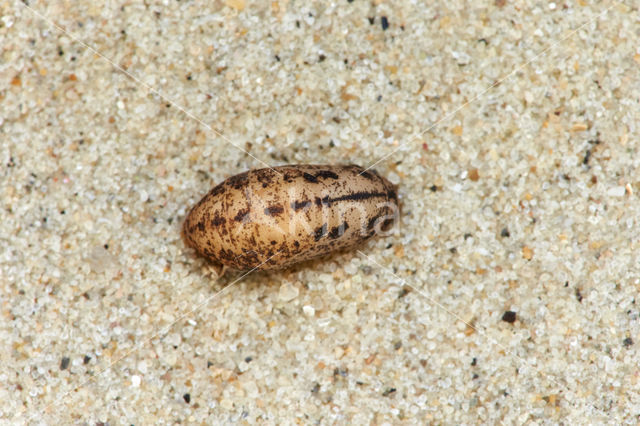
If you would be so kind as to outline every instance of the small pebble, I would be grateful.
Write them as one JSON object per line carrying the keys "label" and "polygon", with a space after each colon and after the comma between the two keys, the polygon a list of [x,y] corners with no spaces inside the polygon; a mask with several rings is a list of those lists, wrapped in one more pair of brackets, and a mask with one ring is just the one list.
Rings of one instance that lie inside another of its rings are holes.
{"label": "small pebble", "polygon": [[394,388],[389,388],[383,392],[382,396],[386,397],[391,395],[392,394],[396,392],[396,389]]}
{"label": "small pebble", "polygon": [[381,18],[381,25],[382,29],[386,31],[389,27],[389,23],[387,18],[388,17],[384,16],[382,17]]}
{"label": "small pebble", "polygon": [[296,286],[291,283],[286,282],[282,284],[279,290],[279,300],[286,302],[290,301],[294,299],[298,296],[299,292]]}
{"label": "small pebble", "polygon": [[507,311],[503,314],[502,319],[504,321],[510,323],[514,323],[516,320],[516,312],[512,311]]}
{"label": "small pebble", "polygon": [[60,364],[60,369],[63,370],[67,369],[70,361],[70,358],[66,357],[63,357]]}
{"label": "small pebble", "polygon": [[608,189],[607,194],[608,195],[614,197],[621,197],[625,195],[626,190],[624,186],[619,186]]}
{"label": "small pebble", "polygon": [[141,382],[141,377],[137,375],[134,375],[131,377],[132,387],[136,388],[140,386]]}

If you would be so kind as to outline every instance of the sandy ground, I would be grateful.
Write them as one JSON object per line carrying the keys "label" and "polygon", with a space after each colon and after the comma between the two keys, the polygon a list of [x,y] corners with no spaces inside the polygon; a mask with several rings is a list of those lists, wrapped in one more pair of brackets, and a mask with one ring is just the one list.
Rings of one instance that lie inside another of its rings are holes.
{"label": "sandy ground", "polygon": [[[402,424],[639,422],[640,302],[640,199],[640,14],[637,1],[536,1],[436,2],[339,0],[335,2],[259,1],[9,1],[0,4],[0,359],[0,422],[8,424]],[[289,163],[370,164],[399,186],[404,215],[395,235],[370,242],[359,252],[342,253],[281,272],[216,277],[180,240],[180,225],[190,207],[217,182],[247,169]]]}

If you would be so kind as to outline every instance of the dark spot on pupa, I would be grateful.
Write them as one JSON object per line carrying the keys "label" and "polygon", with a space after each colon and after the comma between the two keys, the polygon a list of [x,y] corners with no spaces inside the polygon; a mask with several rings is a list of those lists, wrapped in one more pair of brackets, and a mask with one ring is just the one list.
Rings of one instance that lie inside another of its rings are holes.
{"label": "dark spot on pupa", "polygon": [[318,179],[314,176],[310,174],[305,172],[302,176],[305,181],[313,183],[317,183],[318,181]]}
{"label": "dark spot on pupa", "polygon": [[219,184],[210,191],[209,195],[212,196],[216,196],[222,193],[222,191],[223,193],[225,188],[223,184]]}
{"label": "dark spot on pupa", "polygon": [[264,209],[264,213],[269,216],[276,216],[280,214],[284,211],[284,207],[277,205],[273,206],[270,206]]}
{"label": "dark spot on pupa", "polygon": [[303,200],[305,201],[295,201],[291,203],[291,207],[295,210],[293,211],[298,211],[304,209],[305,209],[311,206],[311,201],[307,200]]}
{"label": "dark spot on pupa", "polygon": [[245,172],[231,177],[226,180],[227,185],[237,190],[242,189],[247,184],[248,180],[248,174],[249,173]]}
{"label": "dark spot on pupa", "polygon": [[271,241],[270,242],[271,245],[275,245],[278,243],[274,240],[273,240]]}
{"label": "dark spot on pupa", "polygon": [[382,223],[380,227],[381,231],[385,232],[389,230],[393,225],[394,223],[394,219],[392,218],[386,218]]}
{"label": "dark spot on pupa", "polygon": [[335,239],[343,235],[348,227],[348,226],[347,222],[343,222],[340,226],[333,227],[330,232],[328,236],[332,239]]}
{"label": "dark spot on pupa", "polygon": [[360,173],[364,178],[371,180],[377,180],[375,175],[371,173],[368,171],[364,171]]}
{"label": "dark spot on pupa", "polygon": [[265,188],[270,184],[273,182],[274,176],[274,172],[270,169],[265,169],[259,171],[255,173],[256,179],[257,177],[258,182],[262,183],[262,187]]}
{"label": "dark spot on pupa", "polygon": [[293,243],[296,248],[299,248],[300,244],[298,241],[294,241],[294,243]]}
{"label": "dark spot on pupa", "polygon": [[295,170],[287,170],[283,172],[283,178],[286,182],[291,183],[298,175],[299,177],[299,171]]}
{"label": "dark spot on pupa", "polygon": [[237,257],[236,256],[232,251],[224,249],[221,249],[219,252],[217,257],[221,259],[228,260],[233,260]]}
{"label": "dark spot on pupa", "polygon": [[[386,198],[388,194],[379,192],[369,192],[363,191],[361,192],[355,192],[342,196],[331,199],[329,197],[325,197],[326,201],[325,203],[329,205],[334,202],[349,201],[360,201],[373,198],[382,198],[380,197]],[[316,198],[316,205],[318,202]]]}
{"label": "dark spot on pupa", "polygon": [[327,234],[328,228],[327,224],[326,223],[321,226],[314,231],[314,237],[315,241],[318,241]]}
{"label": "dark spot on pupa", "polygon": [[323,205],[328,206],[330,206],[331,202],[330,197],[327,195],[322,198],[318,197],[315,198],[315,204],[319,207]]}
{"label": "dark spot on pupa", "polygon": [[197,227],[199,230],[199,231],[203,232],[205,228],[205,225],[203,221],[201,221],[197,223]]}
{"label": "dark spot on pupa", "polygon": [[[248,268],[249,269],[254,267],[260,264],[260,259],[256,251],[243,249],[243,253],[240,257],[242,258],[240,262],[244,262],[244,267]],[[274,253],[270,253],[271,256]]]}
{"label": "dark spot on pupa", "polygon": [[380,216],[377,216],[370,219],[367,225],[367,231],[369,231],[373,230],[378,219],[380,219]]}
{"label": "dark spot on pupa", "polygon": [[216,215],[212,221],[211,222],[212,226],[216,227],[222,225],[226,222],[226,219],[223,217],[217,214]]}
{"label": "dark spot on pupa", "polygon": [[249,209],[247,208],[248,209],[243,209],[239,211],[238,212],[234,219],[237,222],[241,222],[246,223],[244,222],[248,221],[249,213]]}
{"label": "dark spot on pupa", "polygon": [[323,170],[316,173],[315,178],[324,178],[339,179],[339,176],[335,173],[331,171],[327,170]]}

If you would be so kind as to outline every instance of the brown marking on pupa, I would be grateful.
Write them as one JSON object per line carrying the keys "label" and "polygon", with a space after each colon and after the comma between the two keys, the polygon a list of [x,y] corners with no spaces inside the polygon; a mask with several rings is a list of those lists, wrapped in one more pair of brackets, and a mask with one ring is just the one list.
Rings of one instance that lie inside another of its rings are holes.
{"label": "brown marking on pupa", "polygon": [[315,241],[318,241],[327,234],[328,227],[326,223],[324,223],[321,227],[318,228],[314,231],[314,235]]}
{"label": "brown marking on pupa", "polygon": [[279,205],[273,205],[275,206],[270,206],[264,209],[264,214],[265,214],[269,216],[276,216],[282,214],[284,211],[284,207]]}
{"label": "brown marking on pupa", "polygon": [[226,180],[226,184],[230,187],[237,190],[244,188],[247,183],[248,183],[249,177],[248,172],[245,172],[231,177]]}
{"label": "brown marking on pupa", "polygon": [[226,220],[224,217],[223,217],[218,213],[213,217],[215,218],[211,221],[211,225],[215,227],[218,227],[225,224]]}
{"label": "brown marking on pupa", "polygon": [[207,194],[212,197],[213,197],[217,196],[223,192],[224,192],[225,188],[224,184],[220,184],[216,186]]}
{"label": "brown marking on pupa", "polygon": [[237,222],[241,222],[243,223],[248,220],[248,218],[250,214],[250,210],[248,208],[246,209],[239,210],[234,219]]}
{"label": "brown marking on pupa", "polygon": [[329,179],[327,178],[335,179],[339,179],[339,177],[335,172],[328,170],[321,170],[315,174],[315,178],[320,178]]}
{"label": "brown marking on pupa", "polygon": [[335,239],[343,235],[349,227],[347,222],[343,222],[340,226],[333,227],[329,233],[329,237],[332,239]]}
{"label": "brown marking on pupa", "polygon": [[328,196],[321,197],[323,198],[317,197],[315,198],[315,202],[316,206],[320,207],[321,206],[330,206],[330,197]]}
{"label": "brown marking on pupa", "polygon": [[377,217],[372,217],[368,222],[367,227],[367,231],[373,230],[377,221],[379,220],[381,216],[375,216]]}
{"label": "brown marking on pupa", "polygon": [[318,183],[318,180],[315,176],[305,172],[303,175],[302,174],[304,180],[311,183]]}
{"label": "brown marking on pupa", "polygon": [[297,211],[305,209],[310,207],[312,203],[308,200],[303,200],[305,201],[295,201],[291,203],[291,208],[292,206],[293,210],[297,212]]}
{"label": "brown marking on pupa", "polygon": [[368,171],[365,171],[360,174],[367,179],[371,180],[375,180],[377,179],[376,176]]}
{"label": "brown marking on pupa", "polygon": [[381,223],[380,227],[381,231],[386,232],[390,230],[393,225],[394,225],[395,221],[393,218],[387,218]]}

